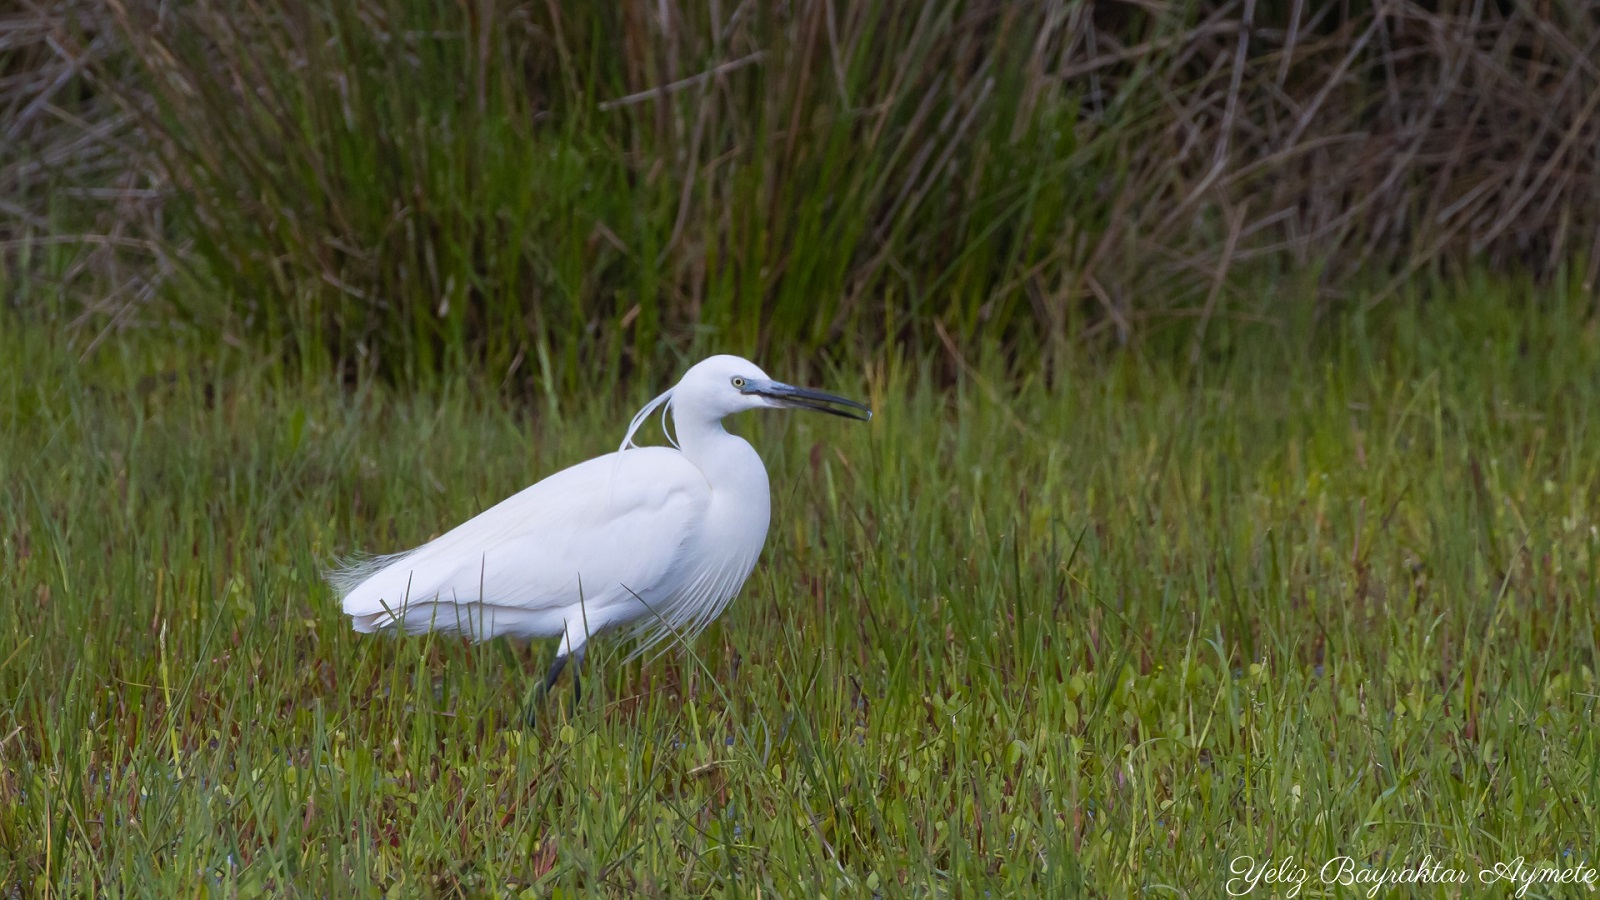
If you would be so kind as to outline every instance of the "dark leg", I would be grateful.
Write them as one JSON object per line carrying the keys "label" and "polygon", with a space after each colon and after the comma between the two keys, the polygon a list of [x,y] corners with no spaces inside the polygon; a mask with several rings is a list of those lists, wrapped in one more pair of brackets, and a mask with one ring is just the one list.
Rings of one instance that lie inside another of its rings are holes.
{"label": "dark leg", "polygon": [[[544,681],[537,688],[525,711],[525,721],[527,728],[535,728],[537,717],[537,707],[559,678],[568,660],[567,654],[561,654],[555,658]],[[576,687],[576,669],[575,672],[575,689]]]}
{"label": "dark leg", "polygon": [[550,668],[546,678],[541,687],[541,695],[551,689],[559,678],[568,660],[567,654],[557,655]]}
{"label": "dark leg", "polygon": [[574,716],[581,701],[581,685],[580,672],[584,655],[584,648],[580,647],[573,653],[574,663],[572,671],[573,685],[573,692],[572,713]]}

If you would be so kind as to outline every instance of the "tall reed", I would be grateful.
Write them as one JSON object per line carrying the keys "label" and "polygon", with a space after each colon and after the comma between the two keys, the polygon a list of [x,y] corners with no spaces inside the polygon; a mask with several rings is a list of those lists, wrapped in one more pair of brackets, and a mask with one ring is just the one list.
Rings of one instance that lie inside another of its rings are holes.
{"label": "tall reed", "polygon": [[[1489,267],[1592,278],[1600,257],[1600,178],[1597,173],[1600,24],[1584,5],[1507,3],[1163,2],[1140,4],[979,0],[581,5],[385,0],[222,4],[206,0],[178,7],[141,3],[89,6],[56,31],[65,54],[112,33],[141,74],[100,82],[119,94],[156,151],[167,200],[158,238],[194,279],[170,296],[186,314],[405,379],[463,365],[570,386],[600,366],[612,372],[695,342],[753,352],[848,353],[886,341],[925,347],[991,337],[1021,351],[1146,336],[1152,323],[1183,321],[1197,343],[1215,318],[1321,314],[1355,281],[1403,284],[1418,272]],[[1294,309],[1252,287],[1285,276],[1321,286]]]}

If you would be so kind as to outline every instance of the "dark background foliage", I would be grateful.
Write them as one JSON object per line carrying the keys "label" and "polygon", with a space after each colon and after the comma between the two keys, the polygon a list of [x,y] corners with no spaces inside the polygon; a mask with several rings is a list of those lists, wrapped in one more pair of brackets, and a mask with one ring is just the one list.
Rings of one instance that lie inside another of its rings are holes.
{"label": "dark background foliage", "polygon": [[1578,2],[863,2],[578,4],[369,0],[357,2],[30,5],[0,23],[4,271],[13,296],[87,323],[182,322],[279,347],[327,347],[335,357],[403,380],[461,365],[564,385],[603,360],[609,372],[700,341],[750,352],[850,353],[889,341],[921,346],[994,337],[1021,351],[1139,340],[1162,322],[1197,340],[1214,319],[1266,320],[1339,311],[1356,283],[1379,301],[1415,277],[1485,269],[1593,281],[1599,257],[1600,13]]}

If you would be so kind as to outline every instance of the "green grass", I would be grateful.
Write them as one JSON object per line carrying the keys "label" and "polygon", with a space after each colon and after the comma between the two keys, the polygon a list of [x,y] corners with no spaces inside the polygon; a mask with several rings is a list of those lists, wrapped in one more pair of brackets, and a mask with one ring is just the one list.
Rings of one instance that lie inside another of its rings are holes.
{"label": "green grass", "polygon": [[537,730],[514,727],[525,694],[553,648],[353,635],[317,573],[336,552],[408,548],[552,470],[614,447],[633,409],[675,373],[550,407],[503,401],[465,378],[417,396],[370,384],[357,390],[178,340],[116,339],[94,350],[12,315],[0,330],[0,896],[624,893],[761,896],[1219,894],[1237,856],[1310,863],[1312,897],[1321,861],[1341,855],[1380,869],[1436,860],[1471,872],[1522,856],[1528,864],[1594,862],[1600,750],[1594,735],[1600,471],[1600,338],[1586,308],[1559,292],[1539,298],[1538,316],[1500,286],[1472,283],[1319,338],[1215,320],[1206,346],[1233,347],[1180,368],[1153,353],[1016,373],[980,351],[960,362],[882,358],[853,371],[811,372],[771,359],[768,370],[871,399],[879,414],[869,426],[792,413],[739,418],[774,475],[774,519],[763,562],[725,617],[686,652],[621,666],[626,647],[597,643],[583,705],[569,719],[560,701]]}

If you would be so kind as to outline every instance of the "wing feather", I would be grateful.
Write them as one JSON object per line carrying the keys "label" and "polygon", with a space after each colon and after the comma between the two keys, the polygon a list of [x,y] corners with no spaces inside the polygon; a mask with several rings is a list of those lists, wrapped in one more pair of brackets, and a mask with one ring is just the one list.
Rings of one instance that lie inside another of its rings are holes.
{"label": "wing feather", "polygon": [[[508,633],[523,636],[559,635],[579,604],[594,631],[638,614],[640,601],[665,600],[692,527],[710,502],[710,489],[702,472],[673,449],[645,447],[604,455],[549,476],[430,542],[405,553],[354,561],[328,576],[343,595],[343,606],[358,630],[369,631],[400,625],[407,628],[458,630],[480,639]],[[411,612],[428,615],[424,626],[409,621]],[[474,608],[456,611],[456,626],[449,625],[451,606]]]}

